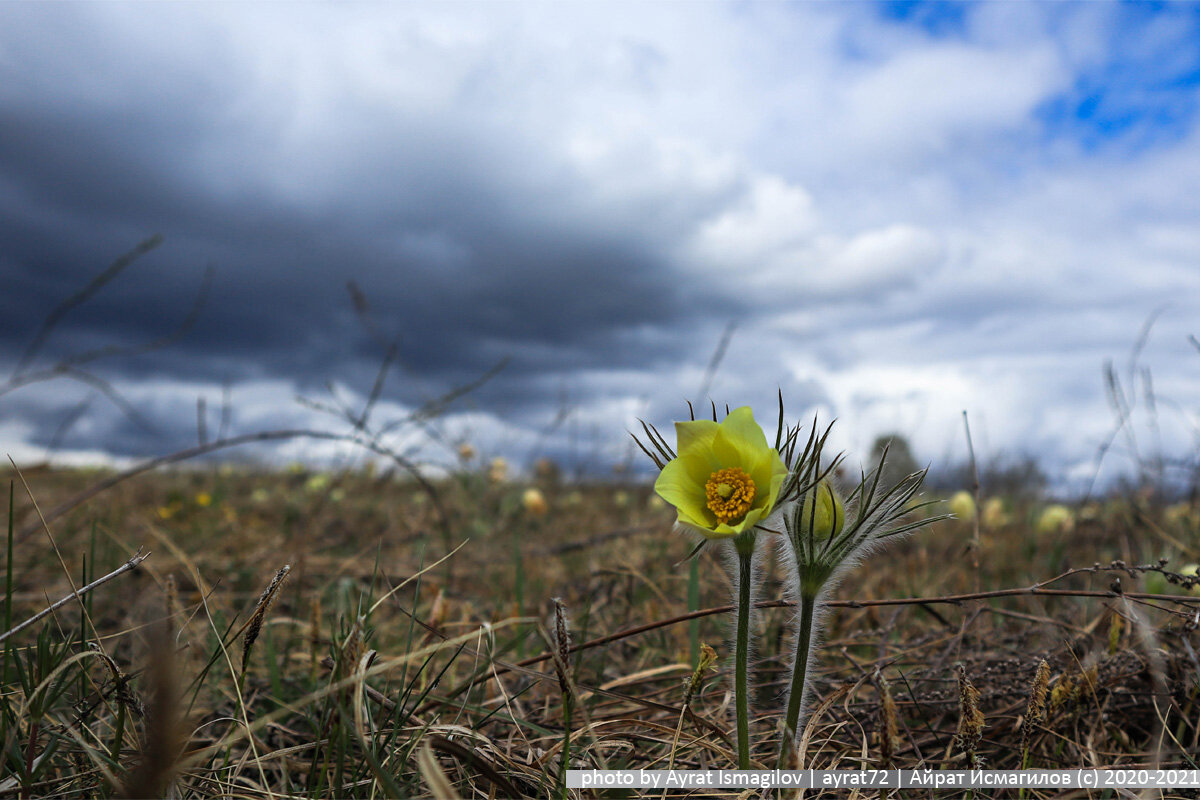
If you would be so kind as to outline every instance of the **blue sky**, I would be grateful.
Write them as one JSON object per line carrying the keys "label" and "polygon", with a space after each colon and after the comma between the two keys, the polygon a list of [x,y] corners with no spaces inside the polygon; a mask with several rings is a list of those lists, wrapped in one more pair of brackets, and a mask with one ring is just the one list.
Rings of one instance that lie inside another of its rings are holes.
{"label": "blue sky", "polygon": [[[640,416],[665,425],[701,390],[711,353],[731,322],[736,329],[709,391],[718,402],[769,409],[780,387],[796,414],[838,416],[840,445],[859,455],[879,432],[903,431],[934,465],[964,458],[960,412],[967,409],[985,456],[1037,454],[1064,486],[1084,483],[1112,421],[1100,374],[1107,358],[1123,364],[1145,320],[1160,311],[1141,357],[1161,401],[1153,419],[1143,398],[1134,411],[1142,448],[1190,458],[1200,440],[1200,354],[1189,344],[1200,296],[1200,131],[1200,6],[1193,4],[1038,3],[222,4],[6,4],[0,16],[0,273],[14,290],[0,296],[0,375],[13,373],[45,316],[118,255],[156,232],[165,242],[64,318],[33,361],[42,368],[71,353],[154,340],[180,320],[212,269],[208,299],[188,334],[164,349],[91,365],[137,410],[134,415],[79,380],[36,383],[0,395],[0,448],[23,460],[135,459],[196,441],[197,398],[217,410],[228,392],[232,432],[333,423],[295,397],[356,403],[369,393],[385,340],[398,339],[401,369],[385,387],[378,412],[395,418],[507,357],[507,369],[441,420],[443,437],[518,460],[545,453],[600,468],[629,456],[625,432]],[[254,453],[267,461],[338,458],[336,446],[295,443]],[[395,442],[433,463],[453,463],[453,448],[403,430]],[[378,330],[364,330],[345,287],[351,280],[369,301]],[[1130,460],[1118,451],[1109,476]]]}

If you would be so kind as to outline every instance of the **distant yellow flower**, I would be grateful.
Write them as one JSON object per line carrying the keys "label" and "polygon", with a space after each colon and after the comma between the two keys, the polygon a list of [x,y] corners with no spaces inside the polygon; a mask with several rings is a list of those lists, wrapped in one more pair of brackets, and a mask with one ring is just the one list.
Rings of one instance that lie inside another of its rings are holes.
{"label": "distant yellow flower", "polygon": [[470,443],[464,442],[458,448],[458,457],[463,463],[471,461],[475,457],[477,453],[474,447]]}
{"label": "distant yellow flower", "polygon": [[677,456],[664,466],[655,484],[656,493],[678,510],[677,524],[711,538],[725,538],[739,535],[752,529],[773,510],[788,471],[778,452],[769,446],[749,407],[733,410],[721,423],[704,420],[676,423]]}
{"label": "distant yellow flower", "polygon": [[1046,507],[1039,516],[1035,527],[1037,532],[1041,534],[1048,534],[1060,532],[1067,532],[1073,530],[1075,522],[1075,516],[1071,509],[1065,505],[1055,504]]}
{"label": "distant yellow flower", "polygon": [[975,503],[971,493],[964,491],[959,491],[952,496],[948,502],[951,513],[959,520],[970,521],[974,519],[976,511]]}
{"label": "distant yellow flower", "polygon": [[990,528],[1001,528],[1011,523],[1011,517],[1005,507],[1004,500],[999,497],[990,497],[983,505],[983,509],[981,517],[984,526]]}
{"label": "distant yellow flower", "polygon": [[167,520],[171,518],[183,509],[183,504],[181,500],[176,499],[169,502],[167,506],[162,506],[157,509],[157,514],[160,519]]}
{"label": "distant yellow flower", "polygon": [[491,461],[488,473],[488,478],[490,482],[498,484],[506,481],[508,473],[508,465],[506,460],[501,457],[496,457]]}
{"label": "distant yellow flower", "polygon": [[527,513],[532,515],[539,516],[546,514],[548,509],[548,504],[544,496],[540,490],[536,488],[529,488],[524,493],[522,497],[522,504]]}
{"label": "distant yellow flower", "polygon": [[212,496],[206,492],[201,492],[196,495],[195,502],[198,506],[207,507],[212,504]]}

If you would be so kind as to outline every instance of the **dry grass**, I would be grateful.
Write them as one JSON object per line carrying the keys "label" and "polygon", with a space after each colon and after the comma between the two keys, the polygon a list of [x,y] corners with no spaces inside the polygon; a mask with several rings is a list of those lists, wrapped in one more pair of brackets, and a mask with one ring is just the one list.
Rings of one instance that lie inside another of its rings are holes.
{"label": "dry grass", "polygon": [[[688,599],[687,539],[669,533],[672,514],[649,506],[649,488],[543,484],[548,514],[526,512],[520,487],[468,472],[437,485],[444,521],[420,488],[389,475],[243,472],[216,468],[149,475],[119,485],[49,527],[70,575],[66,575],[44,530],[13,542],[7,628],[122,563],[141,546],[154,552],[139,569],[109,582],[6,641],[0,698],[0,797],[116,797],[156,791],[170,797],[561,797],[560,768],[728,768],[735,760],[728,676],[693,669]],[[1012,523],[983,531],[976,575],[966,523],[943,523],[893,547],[858,570],[838,589],[817,660],[811,714],[801,740],[804,768],[961,767],[970,756],[989,768],[1173,765],[1195,768],[1199,739],[1196,597],[1170,586],[1162,600],[1142,599],[1144,575],[1118,566],[1200,561],[1200,536],[1189,518],[1117,501],[1095,508],[1068,533],[1035,534],[1035,509],[1017,508]],[[754,759],[773,768],[788,649],[781,583],[773,572],[763,584],[753,706]],[[82,472],[37,471],[24,475],[40,505],[52,507],[98,478]],[[702,555],[699,609],[728,604],[730,588],[718,563]],[[727,614],[702,614],[697,636],[728,662]],[[1041,592],[947,602],[938,597],[1043,584],[1077,568]],[[1036,720],[1025,719],[1035,676],[1043,659],[1049,672]],[[960,720],[960,673],[977,691],[978,718]],[[37,520],[16,479],[13,531]],[[570,652],[555,652],[567,640],[552,597],[570,613]],[[926,601],[876,606],[866,600],[926,597]],[[982,721],[971,756],[958,745]]]}

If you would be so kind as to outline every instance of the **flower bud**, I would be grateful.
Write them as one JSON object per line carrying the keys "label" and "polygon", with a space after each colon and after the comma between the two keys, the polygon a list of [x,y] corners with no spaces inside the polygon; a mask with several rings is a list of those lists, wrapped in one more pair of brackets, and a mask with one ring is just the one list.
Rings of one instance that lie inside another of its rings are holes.
{"label": "flower bud", "polygon": [[845,521],[845,511],[843,502],[829,480],[822,480],[814,490],[806,494],[802,502],[797,505],[794,519],[795,529],[800,536],[807,538],[811,535],[813,541],[824,541],[841,532]]}

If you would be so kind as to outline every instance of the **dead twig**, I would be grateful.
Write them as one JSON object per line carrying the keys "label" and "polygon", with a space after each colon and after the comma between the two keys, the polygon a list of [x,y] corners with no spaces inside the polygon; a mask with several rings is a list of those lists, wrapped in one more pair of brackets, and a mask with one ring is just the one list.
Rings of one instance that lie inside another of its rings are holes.
{"label": "dead twig", "polygon": [[85,594],[125,573],[136,569],[151,553],[143,553],[139,550],[130,559],[117,569],[98,579],[65,596],[37,614],[0,635],[0,642],[4,641],[11,636],[32,625],[75,599],[80,598]]}

